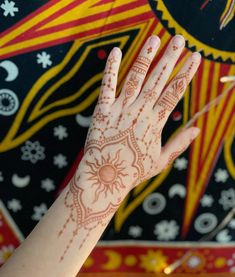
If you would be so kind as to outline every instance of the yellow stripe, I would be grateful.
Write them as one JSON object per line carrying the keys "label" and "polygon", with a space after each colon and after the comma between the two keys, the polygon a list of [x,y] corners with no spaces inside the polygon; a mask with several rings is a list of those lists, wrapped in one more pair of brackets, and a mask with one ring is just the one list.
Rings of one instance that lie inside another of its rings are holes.
{"label": "yellow stripe", "polygon": [[[119,7],[124,6],[127,2],[126,0],[121,0],[115,1],[97,6],[93,6],[94,4],[94,0],[90,0],[89,6],[87,5],[73,7],[75,8],[71,10],[45,25],[40,29],[46,29],[52,27],[56,27],[59,25],[63,24],[69,20],[69,22],[72,21],[79,19],[85,18],[89,16],[99,14],[103,12],[108,12],[107,16],[103,17],[107,19],[108,19],[112,17],[113,16],[109,14],[112,13],[112,9]],[[146,11],[150,10],[150,8],[148,4],[144,5],[143,5],[138,9],[142,9],[142,13]],[[131,2],[136,2],[136,0],[132,1],[128,1],[129,5]],[[131,14],[134,14],[133,10],[135,9],[131,10]],[[130,16],[130,12],[129,10],[129,14]]]}
{"label": "yellow stripe", "polygon": [[[15,38],[22,34],[26,32],[34,26],[47,18],[51,15],[55,13],[59,10],[65,7],[69,4],[73,2],[75,0],[63,0],[47,9],[48,10],[45,10],[41,13],[37,15],[33,18],[29,20],[23,24],[18,28],[9,33],[1,38],[0,47],[4,45]],[[1,52],[0,50],[0,54],[2,54]]]}
{"label": "yellow stripe", "polygon": [[[27,48],[38,46],[42,44],[45,44],[52,41],[55,41],[55,38],[63,40],[72,35],[75,35],[81,33],[81,30],[89,30],[94,29],[94,24],[97,28],[101,27],[102,31],[108,22],[107,18],[103,18],[96,21],[90,23],[82,24],[79,26],[70,27],[70,28],[63,30],[59,30],[50,34],[46,34],[42,36],[30,39],[26,41],[16,43],[12,45],[7,46],[0,48],[0,56],[8,54],[12,52],[15,52],[16,48],[19,51],[24,49]],[[122,21],[124,19],[129,17],[130,13],[129,11],[123,13],[112,16],[108,19],[109,20],[113,23]],[[144,13],[143,12],[142,7],[134,9],[133,8],[133,13],[135,13],[135,15]],[[102,32],[102,37],[106,33],[110,33],[110,30],[106,30]],[[92,36],[95,37],[101,37],[101,33],[98,33]],[[116,28],[120,31],[120,26]],[[83,36],[83,41],[85,37]],[[112,31],[114,31],[114,27]]]}

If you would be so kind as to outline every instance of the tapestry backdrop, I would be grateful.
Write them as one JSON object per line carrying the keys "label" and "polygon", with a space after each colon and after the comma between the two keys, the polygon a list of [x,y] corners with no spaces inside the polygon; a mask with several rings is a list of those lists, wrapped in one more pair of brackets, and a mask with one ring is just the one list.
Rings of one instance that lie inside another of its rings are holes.
{"label": "tapestry backdrop", "polygon": [[[199,71],[187,90],[183,99],[172,114],[163,134],[164,141],[191,119],[209,103],[224,92],[231,85],[221,83],[220,78],[225,75],[235,75],[235,3],[231,0],[206,1],[202,0],[128,0],[56,0],[24,1],[0,0],[0,187],[0,264],[4,263],[13,251],[24,239],[42,217],[71,177],[83,154],[83,148],[92,113],[96,103],[107,55],[114,46],[120,47],[124,55],[119,77],[119,90],[130,67],[147,37],[154,33],[162,39],[161,48],[154,63],[158,60],[172,36],[179,33],[185,36],[187,44],[176,68],[180,67],[192,51],[200,51],[203,57]],[[84,265],[84,272],[181,272],[235,272],[235,155],[235,92],[231,88],[220,100],[217,105],[196,119],[193,124],[201,129],[201,134],[185,153],[161,174],[135,188],[124,201],[104,234],[100,243],[92,253]]]}

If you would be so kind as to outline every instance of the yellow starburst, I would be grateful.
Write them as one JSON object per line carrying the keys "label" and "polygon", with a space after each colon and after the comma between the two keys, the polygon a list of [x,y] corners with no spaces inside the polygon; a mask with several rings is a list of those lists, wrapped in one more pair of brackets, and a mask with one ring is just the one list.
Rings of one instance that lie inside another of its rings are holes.
{"label": "yellow starburst", "polygon": [[166,266],[167,268],[167,257],[163,255],[161,251],[157,251],[149,250],[146,255],[140,255],[140,258],[141,262],[140,267],[145,269],[148,272],[157,272],[155,273],[161,272]]}

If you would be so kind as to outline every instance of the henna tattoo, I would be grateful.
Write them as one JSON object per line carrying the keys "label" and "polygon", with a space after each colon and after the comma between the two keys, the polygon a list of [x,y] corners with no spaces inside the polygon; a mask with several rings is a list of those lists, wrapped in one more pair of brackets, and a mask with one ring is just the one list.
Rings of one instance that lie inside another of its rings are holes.
{"label": "henna tattoo", "polygon": [[91,176],[87,179],[93,181],[92,188],[93,186],[97,186],[93,203],[97,201],[101,193],[104,193],[106,199],[108,191],[109,192],[114,193],[114,189],[115,189],[120,192],[119,188],[125,188],[125,185],[123,183],[122,177],[124,177],[128,175],[129,174],[124,174],[123,171],[126,167],[123,167],[124,160],[120,161],[120,151],[122,150],[118,150],[113,158],[112,158],[110,154],[108,154],[106,158],[102,157],[100,162],[97,158],[95,158],[95,162],[90,162],[86,160],[86,164],[88,165],[89,169],[86,173]]}
{"label": "henna tattoo", "polygon": [[105,122],[105,120],[108,116],[103,114],[101,111],[100,107],[99,109],[93,116],[93,117],[97,122],[102,123],[100,122]]}
{"label": "henna tattoo", "polygon": [[125,97],[123,103],[123,107],[125,106],[129,98],[131,98],[134,94],[139,85],[140,81],[141,81],[137,76],[137,74],[132,74],[126,85],[125,91],[124,94],[125,92]]}
{"label": "henna tattoo", "polygon": [[184,90],[185,90],[187,85],[188,85],[188,73],[184,73],[180,75],[175,77],[172,82],[170,87],[166,89],[166,90],[160,98],[157,104],[170,112],[172,111],[180,99],[183,94]]}
{"label": "henna tattoo", "polygon": [[149,67],[151,63],[151,60],[144,56],[138,56],[131,70],[137,73],[138,74],[144,75],[145,76]]}
{"label": "henna tattoo", "polygon": [[108,101],[112,99],[112,98],[108,96],[102,96],[104,95],[100,96],[98,101],[97,104],[99,105],[106,104],[110,104],[110,101]]}
{"label": "henna tattoo", "polygon": [[64,259],[75,238],[79,234],[79,230],[83,229],[87,232],[85,236],[78,246],[80,250],[89,236],[91,231],[95,229],[99,224],[105,225],[107,224],[106,219],[109,215],[114,213],[116,211],[120,204],[121,199],[117,199],[117,203],[113,204],[111,201],[106,208],[98,212],[94,212],[93,210],[86,206],[83,198],[84,190],[80,187],[78,183],[80,178],[80,176],[76,179],[75,175],[70,182],[69,188],[64,199],[64,203],[65,207],[69,210],[69,215],[66,220],[61,229],[58,233],[58,237],[61,237],[64,233],[68,225],[72,223],[74,227],[70,238],[63,253],[60,257],[60,261],[61,263]]}
{"label": "henna tattoo", "polygon": [[156,98],[156,89],[161,79],[163,74],[167,67],[167,63],[162,69],[157,79],[154,83],[154,86],[150,89],[148,89],[148,90],[144,92],[144,98],[146,103],[151,102]]}
{"label": "henna tattoo", "polygon": [[[170,154],[169,158],[168,159],[166,167],[172,163],[178,156],[186,150],[188,146],[183,146],[185,147],[181,147],[183,148]],[[193,139],[190,139],[190,143],[191,143]]]}
{"label": "henna tattoo", "polygon": [[166,111],[167,110],[163,109],[159,111],[158,114],[158,122],[159,122],[163,119],[164,119],[166,115]]}
{"label": "henna tattoo", "polygon": [[110,77],[115,77],[116,75],[116,74],[113,70],[113,66],[117,61],[114,55],[115,54],[111,55],[107,61],[107,66],[104,72],[104,77],[101,85],[101,89],[103,92],[104,88],[107,88],[112,91],[115,91],[116,88],[114,87],[112,87],[112,78]]}
{"label": "henna tattoo", "polygon": [[153,50],[151,46],[147,49],[147,54],[148,54],[152,53],[152,49]]}

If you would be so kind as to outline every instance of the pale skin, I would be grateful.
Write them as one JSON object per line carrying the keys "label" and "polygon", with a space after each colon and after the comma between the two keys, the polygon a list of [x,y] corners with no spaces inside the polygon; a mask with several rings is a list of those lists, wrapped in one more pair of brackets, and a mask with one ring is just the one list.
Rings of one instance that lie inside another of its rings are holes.
{"label": "pale skin", "polygon": [[167,49],[157,65],[146,80],[146,75],[150,65],[160,45],[160,39],[152,35],[146,42],[129,72],[120,94],[116,97],[116,91],[119,67],[121,60],[121,50],[115,47],[109,55],[104,73],[99,100],[94,112],[92,123],[88,132],[83,158],[73,178],[36,227],[0,270],[1,276],[6,277],[56,276],[61,277],[76,276],[84,262],[96,244],[117,209],[130,190],[142,182],[160,173],[177,157],[186,149],[199,133],[199,129],[195,127],[183,129],[171,140],[165,146],[161,145],[161,136],[162,130],[170,114],[183,96],[185,90],[198,68],[201,58],[199,53],[193,53],[173,79],[169,81],[170,76],[185,44],[183,37],[175,36],[169,44]]}

